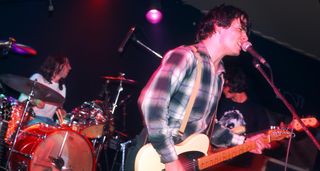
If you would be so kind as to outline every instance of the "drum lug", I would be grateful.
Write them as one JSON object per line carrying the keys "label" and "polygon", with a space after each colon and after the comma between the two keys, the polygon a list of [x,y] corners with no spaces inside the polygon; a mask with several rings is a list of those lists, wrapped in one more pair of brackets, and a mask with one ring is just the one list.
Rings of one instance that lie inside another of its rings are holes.
{"label": "drum lug", "polygon": [[13,151],[11,152],[18,154],[31,160],[32,159],[32,155],[27,154],[23,153],[21,153],[21,152],[11,148],[9,149]]}
{"label": "drum lug", "polygon": [[32,136],[42,139],[46,139],[46,135],[41,135],[33,133],[30,133],[23,130],[19,131],[22,132],[24,135],[28,136]]}
{"label": "drum lug", "polygon": [[18,162],[18,171],[27,171],[28,166],[26,162],[24,161],[20,162]]}

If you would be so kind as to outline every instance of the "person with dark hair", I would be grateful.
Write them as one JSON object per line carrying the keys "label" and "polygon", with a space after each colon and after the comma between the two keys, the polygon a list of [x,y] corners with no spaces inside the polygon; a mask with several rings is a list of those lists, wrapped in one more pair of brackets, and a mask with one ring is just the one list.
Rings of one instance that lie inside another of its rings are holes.
{"label": "person with dark hair", "polygon": [[252,101],[247,92],[248,88],[247,79],[245,73],[239,68],[233,68],[226,71],[225,76],[225,83],[223,89],[223,93],[224,97],[219,104],[217,116],[220,124],[231,129],[235,133],[244,135],[268,129],[270,125],[268,116],[265,108],[259,104]]}
{"label": "person with dark hair", "polygon": [[[232,133],[249,137],[259,132],[263,132],[267,130],[270,126],[270,121],[268,114],[267,109],[255,102],[249,97],[248,88],[249,88],[248,83],[247,77],[242,69],[234,66],[226,67],[226,71],[224,76],[225,80],[225,83],[223,87],[223,96],[219,103],[217,115],[218,123],[224,127],[230,129]],[[220,170],[234,168],[246,170],[258,170],[258,168],[263,167],[263,162],[258,161],[264,157],[260,156],[251,153],[247,153],[226,162],[215,169]],[[270,143],[268,148],[275,148],[281,146],[277,142]],[[272,154],[273,150],[264,151],[264,155],[268,154]]]}
{"label": "person with dark hair", "polygon": [[[143,115],[148,135],[148,139],[154,148],[160,156],[161,162],[165,164],[165,170],[170,171],[177,171],[184,170],[183,164],[179,159],[174,145],[184,140],[193,134],[200,133],[205,133],[209,136],[211,144],[218,146],[226,146],[242,144],[245,140],[244,136],[236,134],[224,127],[216,124],[213,135],[209,135],[212,125],[222,90],[224,81],[223,77],[224,69],[222,59],[226,56],[236,56],[240,55],[241,47],[243,43],[248,41],[248,27],[249,19],[247,14],[238,8],[230,5],[220,5],[209,11],[200,24],[197,34],[197,38],[198,44],[181,46],[167,52],[163,59],[161,64],[151,77],[147,84],[141,92],[138,102],[140,108]],[[200,85],[197,88],[197,93],[194,100],[184,133],[179,135],[179,129],[186,113],[186,109],[196,83],[198,71],[201,73]],[[254,152],[260,153],[267,146],[260,142],[256,141],[258,147]],[[258,139],[255,137],[247,141]],[[202,67],[198,67],[199,62]]]}
{"label": "person with dark hair", "polygon": [[[49,56],[42,65],[39,72],[34,74],[30,78],[30,80],[35,80],[40,83],[54,90],[60,94],[64,97],[66,97],[66,88],[64,82],[65,79],[68,75],[71,69],[70,63],[68,58],[64,56]],[[57,124],[53,121],[53,117],[56,112],[58,107],[52,104],[46,103],[39,99],[31,99],[32,108],[35,115],[34,119],[33,119],[26,124],[29,126],[38,123],[45,123],[54,126]],[[21,102],[25,101],[28,97],[24,94],[20,94],[19,101]]]}

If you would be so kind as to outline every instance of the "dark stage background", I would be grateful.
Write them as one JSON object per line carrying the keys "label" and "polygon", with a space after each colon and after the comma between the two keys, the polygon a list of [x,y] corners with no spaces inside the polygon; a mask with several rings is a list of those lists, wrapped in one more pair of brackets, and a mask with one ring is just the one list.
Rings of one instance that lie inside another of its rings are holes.
{"label": "dark stage background", "polygon": [[[157,52],[163,55],[168,50],[182,44],[189,44],[193,43],[197,23],[201,16],[199,11],[178,1],[163,1],[162,5],[164,17],[161,23],[157,25],[151,25],[146,21],[144,15],[149,5],[147,0],[53,0],[54,10],[51,14],[48,10],[49,1],[45,0],[0,0],[0,39],[6,41],[10,37],[14,37],[18,43],[30,46],[37,50],[38,54],[34,56],[24,56],[11,53],[0,57],[0,74],[10,73],[25,77],[28,77],[36,71],[49,54],[60,54],[67,55],[71,61],[72,70],[66,82],[67,90],[67,96],[64,108],[69,112],[86,101],[91,101],[99,98],[104,82],[101,76],[116,76],[121,72],[125,73],[126,78],[135,80],[138,84],[132,85],[125,84],[120,98],[131,95],[126,104],[126,117],[124,122],[122,106],[116,108],[115,114],[119,121],[118,126],[121,131],[132,137],[142,129],[142,121],[137,105],[137,97],[150,76],[160,63],[160,59],[133,41],[129,41],[122,54],[117,49],[131,26],[136,26],[135,37]],[[267,59],[273,70],[276,85],[298,112],[300,116],[319,115],[318,97],[320,96],[319,85],[320,62],[251,33],[250,39],[256,50]],[[237,58],[232,57],[226,60],[226,64],[235,62],[243,67],[249,77],[252,96],[259,102],[270,110],[276,116],[290,117],[290,114],[283,104],[274,94],[271,88],[258,72],[252,65],[250,55],[243,54]],[[6,95],[18,98],[18,93],[7,88]],[[116,93],[114,88],[110,93]],[[307,146],[314,146],[311,142]]]}

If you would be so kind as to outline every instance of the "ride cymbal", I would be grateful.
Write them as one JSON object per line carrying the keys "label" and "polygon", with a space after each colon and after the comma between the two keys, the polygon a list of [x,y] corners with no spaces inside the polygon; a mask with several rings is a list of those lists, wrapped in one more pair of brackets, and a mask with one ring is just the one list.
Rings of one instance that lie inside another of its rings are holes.
{"label": "ride cymbal", "polygon": [[134,84],[136,83],[137,82],[131,79],[126,79],[125,77],[121,76],[116,77],[110,76],[104,76],[101,78],[103,78],[110,81],[118,82],[122,81],[122,83],[133,84]]}

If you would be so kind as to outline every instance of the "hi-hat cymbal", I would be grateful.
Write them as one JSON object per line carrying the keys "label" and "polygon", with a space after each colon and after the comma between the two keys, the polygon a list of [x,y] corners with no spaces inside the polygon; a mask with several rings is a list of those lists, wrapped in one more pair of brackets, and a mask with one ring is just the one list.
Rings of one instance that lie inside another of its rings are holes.
{"label": "hi-hat cymbal", "polygon": [[1,49],[5,49],[9,52],[12,52],[16,54],[23,55],[36,55],[37,53],[38,52],[34,49],[28,46],[21,44],[16,43],[14,38],[10,38],[9,41],[0,41],[0,47]]}
{"label": "hi-hat cymbal", "polygon": [[11,74],[2,74],[4,75],[0,75],[0,81],[6,84],[6,85],[19,92],[28,95],[31,91],[33,88],[34,95],[33,97],[41,100],[56,106],[61,106],[64,102],[65,98],[60,94],[54,90],[36,81],[31,80],[27,78],[22,77]]}
{"label": "hi-hat cymbal", "polygon": [[122,81],[122,83],[133,84],[134,84],[137,82],[131,79],[127,79],[122,76],[115,77],[111,76],[103,76],[103,78],[110,81],[114,81],[118,82]]}

